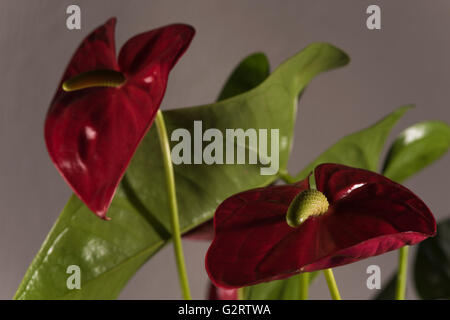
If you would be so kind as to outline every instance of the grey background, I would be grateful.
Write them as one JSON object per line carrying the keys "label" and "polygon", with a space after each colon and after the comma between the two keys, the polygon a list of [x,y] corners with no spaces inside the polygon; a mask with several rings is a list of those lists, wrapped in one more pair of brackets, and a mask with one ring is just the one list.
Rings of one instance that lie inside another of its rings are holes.
{"label": "grey background", "polygon": [[[267,54],[273,68],[311,42],[320,41],[331,42],[348,52],[352,59],[349,66],[320,76],[313,80],[300,102],[293,153],[289,168],[291,173],[296,173],[314,157],[340,137],[367,126],[403,104],[415,103],[417,107],[408,113],[395,129],[393,137],[403,128],[418,121],[436,119],[449,121],[450,42],[448,38],[450,0],[420,1],[311,0],[307,1],[212,1],[208,0],[172,1],[49,1],[0,0],[0,146],[0,298],[11,298],[32,259],[71,193],[51,163],[44,144],[43,125],[46,111],[66,64],[83,37],[111,16],[118,16],[116,39],[119,48],[131,35],[173,22],[191,23],[196,29],[197,34],[190,48],[171,74],[168,89],[162,105],[163,109],[208,103],[214,100],[232,68],[247,54],[260,50]],[[122,299],[151,299],[180,298],[172,251],[169,245],[143,267],[130,282],[121,295]],[[437,163],[405,183],[428,204],[438,219],[450,216],[448,187],[450,158],[448,154]],[[384,281],[396,267],[396,253],[392,253],[336,269],[335,273],[343,298],[364,299],[375,293],[366,288],[366,267],[371,264],[380,265]],[[184,242],[193,298],[204,298],[207,280],[203,265],[204,255],[208,245],[203,243]],[[365,27],[366,11],[368,4],[379,4],[382,9],[382,31],[370,31]],[[67,31],[65,9],[70,4],[79,4],[82,11],[82,30]],[[311,288],[311,298],[330,298],[322,276]],[[408,291],[409,297],[415,297],[411,284]]]}

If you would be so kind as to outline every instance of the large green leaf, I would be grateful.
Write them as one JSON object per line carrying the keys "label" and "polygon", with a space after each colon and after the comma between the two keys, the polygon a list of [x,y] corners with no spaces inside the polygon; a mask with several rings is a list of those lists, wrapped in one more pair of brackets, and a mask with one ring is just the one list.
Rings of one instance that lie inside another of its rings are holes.
{"label": "large green leaf", "polygon": [[256,87],[268,77],[270,73],[270,66],[267,57],[262,53],[254,53],[243,60],[235,69],[230,76],[219,95],[218,100],[219,101],[227,99],[243,93]]}
{"label": "large green leaf", "polygon": [[368,128],[347,136],[341,139],[320,155],[295,177],[298,179],[303,179],[318,165],[322,163],[337,163],[373,171],[377,171],[379,166],[380,156],[388,136],[392,128],[408,109],[412,107],[408,105],[399,108],[375,124]]}
{"label": "large green leaf", "polygon": [[417,292],[422,299],[450,299],[450,219],[446,219],[437,225],[437,236],[426,240],[419,244],[414,265],[414,276]]}
{"label": "large green leaf", "polygon": [[416,173],[442,156],[447,152],[450,146],[450,125],[439,121],[428,121],[415,124],[408,128],[399,135],[392,145],[390,149],[384,165],[383,174],[389,178],[396,181],[403,181],[412,175]]}
{"label": "large green leaf", "polygon": [[[123,287],[140,266],[170,240],[169,214],[162,159],[155,128],[152,128],[140,144],[117,191],[108,213],[112,220],[108,222],[97,218],[74,196],[70,199],[28,270],[16,294],[15,299],[115,299]],[[166,111],[164,114],[169,135],[177,128],[187,128],[194,139],[193,126],[194,119],[203,121],[203,129],[216,128],[223,132],[227,128],[279,129],[280,167],[285,169],[289,155],[296,111],[296,98],[314,76],[321,72],[345,65],[348,61],[347,55],[331,45],[317,43],[309,46],[285,62],[257,87],[243,94],[209,105]],[[260,174],[260,165],[183,165],[174,166],[182,232],[188,231],[211,217],[217,205],[230,195],[248,189],[266,185],[274,181],[277,175],[268,176]],[[66,286],[66,268],[70,265],[79,265],[82,277],[80,290],[68,290]]]}
{"label": "large green leaf", "polygon": [[[392,128],[395,124],[411,106],[405,106],[399,108],[381,120],[370,127],[344,137],[321,154],[296,176],[297,180],[303,179],[318,165],[322,163],[337,163],[369,170],[376,171],[377,169],[380,157],[387,138]],[[299,299],[299,282],[298,277],[292,277],[287,279],[272,282],[264,283],[252,287],[246,290],[248,299],[278,299],[295,300]],[[320,273],[314,272],[310,274],[310,283]]]}

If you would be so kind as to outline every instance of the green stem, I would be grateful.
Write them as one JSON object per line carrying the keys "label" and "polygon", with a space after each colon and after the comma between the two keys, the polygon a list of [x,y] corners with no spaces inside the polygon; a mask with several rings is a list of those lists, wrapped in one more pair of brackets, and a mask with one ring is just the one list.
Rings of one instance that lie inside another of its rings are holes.
{"label": "green stem", "polygon": [[331,296],[333,300],[341,300],[341,297],[335,280],[332,269],[330,268],[323,270],[325,277]]}
{"label": "green stem", "polygon": [[240,300],[244,300],[245,296],[244,291],[244,287],[240,288],[238,288],[237,291],[237,299]]}
{"label": "green stem", "polygon": [[396,293],[395,298],[396,296],[396,300],[404,300],[405,298],[406,288],[407,272],[408,256],[409,246],[405,246],[399,249],[399,262],[397,280]]}
{"label": "green stem", "polygon": [[191,298],[187,274],[185,264],[182,246],[177,203],[176,194],[174,174],[172,165],[170,147],[162,111],[158,110],[155,121],[164,162],[164,167],[165,171],[167,192],[169,200],[170,210],[170,220],[172,229],[172,233],[175,256],[179,278],[181,288],[183,297],[186,300],[190,300]]}
{"label": "green stem", "polygon": [[300,300],[308,300],[308,295],[310,274],[307,272],[303,273],[302,272],[299,276],[300,282],[300,294],[299,296]]}
{"label": "green stem", "polygon": [[286,183],[289,184],[294,183],[296,182],[295,178],[290,175],[289,174],[288,172],[284,170],[280,170],[278,173],[278,177]]}

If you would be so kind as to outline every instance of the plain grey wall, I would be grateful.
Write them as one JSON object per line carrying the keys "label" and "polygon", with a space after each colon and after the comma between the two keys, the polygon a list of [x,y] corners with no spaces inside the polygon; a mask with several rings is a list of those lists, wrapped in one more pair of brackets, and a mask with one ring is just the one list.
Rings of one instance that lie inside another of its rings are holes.
{"label": "plain grey wall", "polygon": [[[311,42],[326,41],[338,46],[348,52],[352,60],[349,66],[320,76],[313,80],[300,101],[293,153],[289,168],[294,174],[340,137],[369,125],[401,105],[414,102],[416,106],[395,128],[393,137],[403,128],[418,121],[436,119],[449,121],[450,81],[450,42],[448,38],[450,1],[444,0],[426,1],[307,0],[285,1],[265,0],[213,1],[209,0],[171,1],[118,1],[0,0],[0,7],[0,120],[0,298],[11,298],[32,259],[71,193],[50,161],[44,144],[43,125],[46,111],[66,64],[83,37],[111,16],[118,16],[116,39],[119,48],[131,35],[173,22],[191,23],[196,29],[197,34],[190,48],[171,74],[168,89],[162,105],[163,109],[213,102],[233,67],[247,54],[260,50],[267,54],[273,68]],[[171,247],[166,247],[139,271],[121,294],[122,299],[150,299],[180,298]],[[448,202],[449,154],[405,183],[428,204],[438,219],[450,216]],[[343,298],[366,299],[375,293],[366,288],[366,267],[373,263],[382,267],[382,277],[385,281],[396,265],[396,253],[391,253],[335,269],[335,273]],[[207,243],[185,243],[188,269],[194,298],[204,298],[207,278],[203,265]],[[369,4],[380,4],[382,11],[382,31],[370,31],[365,27],[366,9]],[[65,9],[70,4],[79,4],[82,11],[82,30],[67,31]],[[311,298],[329,298],[325,281],[321,278],[311,288]],[[413,288],[409,286],[409,296],[414,297]]]}

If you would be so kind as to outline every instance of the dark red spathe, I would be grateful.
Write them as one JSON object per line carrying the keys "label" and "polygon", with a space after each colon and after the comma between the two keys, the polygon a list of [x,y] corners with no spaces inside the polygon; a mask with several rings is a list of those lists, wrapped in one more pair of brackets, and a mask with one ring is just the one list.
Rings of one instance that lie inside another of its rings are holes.
{"label": "dark red spathe", "polygon": [[[48,112],[45,125],[45,139],[50,156],[61,174],[83,202],[101,218],[106,218],[106,213],[118,184],[129,162],[139,143],[152,124],[165,92],[169,72],[190,44],[195,32],[191,26],[180,24],[174,24],[137,35],[126,42],[116,60],[114,36],[115,19],[111,19],[95,30],[85,39],[75,53],[66,70]],[[66,93],[61,87],[63,82],[81,73],[100,69],[118,70],[126,76],[126,83],[119,87],[94,87]]]}
{"label": "dark red spathe", "polygon": [[339,266],[397,249],[406,245],[412,245],[434,235],[436,231],[436,224],[433,215],[424,203],[408,189],[378,174],[368,171],[335,164],[324,164],[317,167],[314,172],[317,189],[325,194],[330,204],[328,211],[324,215],[308,218],[299,228],[292,228],[286,222],[286,213],[290,203],[297,194],[309,187],[308,179],[292,185],[276,186],[251,190],[230,197],[219,206],[214,216],[215,236],[206,256],[206,269],[212,281],[218,286],[226,288],[235,288],[272,280],[285,278],[297,273],[312,271]]}

